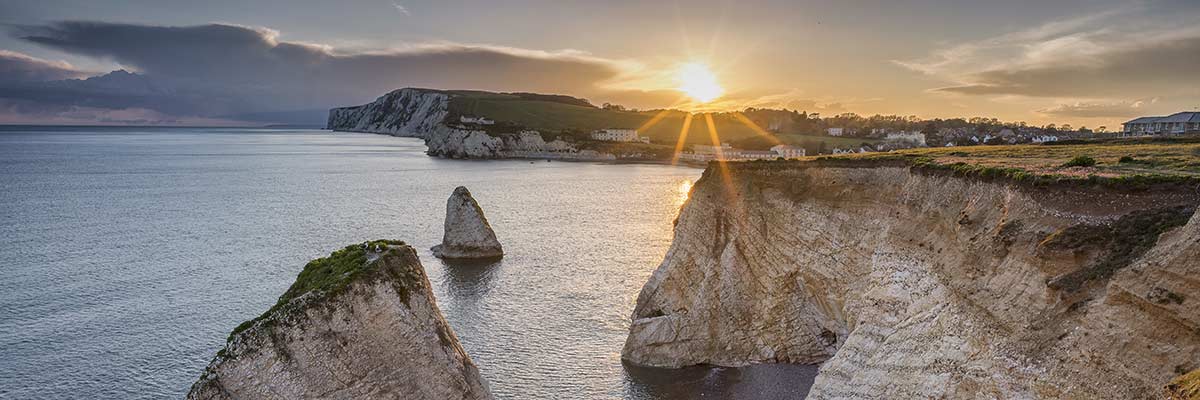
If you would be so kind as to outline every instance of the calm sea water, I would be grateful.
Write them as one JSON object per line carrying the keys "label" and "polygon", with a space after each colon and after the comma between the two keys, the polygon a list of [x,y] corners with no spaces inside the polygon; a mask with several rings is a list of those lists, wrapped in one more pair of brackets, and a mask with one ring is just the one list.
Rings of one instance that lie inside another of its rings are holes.
{"label": "calm sea water", "polygon": [[[418,248],[443,312],[499,397],[517,399],[600,398],[802,398],[816,370],[811,367],[694,368],[677,371],[624,367],[618,359],[637,292],[663,257],[671,239],[671,222],[700,170],[671,166],[512,161],[452,161],[426,157],[420,140],[311,130],[1,127],[0,132],[0,334],[0,398],[180,398],[236,325],[267,310],[307,261],[350,243],[379,238],[403,239]],[[440,240],[446,198],[457,185],[466,185],[480,202],[508,253],[502,262],[484,265],[445,265],[427,251]]]}

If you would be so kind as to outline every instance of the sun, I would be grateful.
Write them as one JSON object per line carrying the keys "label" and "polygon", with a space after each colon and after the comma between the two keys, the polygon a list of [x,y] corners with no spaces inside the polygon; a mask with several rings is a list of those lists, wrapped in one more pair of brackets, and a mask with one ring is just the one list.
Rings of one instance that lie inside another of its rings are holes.
{"label": "sun", "polygon": [[676,72],[676,78],[679,85],[677,89],[700,103],[706,103],[716,99],[724,93],[724,89],[720,86],[715,75],[706,65],[699,63],[692,62],[681,65]]}

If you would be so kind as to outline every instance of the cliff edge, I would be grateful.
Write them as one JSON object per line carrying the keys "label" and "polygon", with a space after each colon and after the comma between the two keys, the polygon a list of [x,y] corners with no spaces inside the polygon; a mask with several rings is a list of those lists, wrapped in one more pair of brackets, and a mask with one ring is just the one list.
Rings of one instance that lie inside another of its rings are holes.
{"label": "cliff edge", "polygon": [[767,162],[711,166],[695,186],[675,225],[675,238],[665,259],[640,292],[622,358],[633,364],[664,367],[710,364],[730,366],[772,362],[823,363],[808,398],[1136,398],[1157,397],[1172,379],[1200,364],[1200,279],[1200,217],[1195,216],[1197,193],[1194,187],[1155,187],[1133,190],[1084,185],[1032,186],[1007,180],[958,176],[899,165],[840,166],[811,163]]}
{"label": "cliff edge", "polygon": [[377,241],[349,246],[308,264],[274,307],[259,317],[239,326],[188,393],[188,399],[281,399],[326,398],[487,399],[492,398],[477,369],[438,310],[428,280],[413,248],[397,241]]}

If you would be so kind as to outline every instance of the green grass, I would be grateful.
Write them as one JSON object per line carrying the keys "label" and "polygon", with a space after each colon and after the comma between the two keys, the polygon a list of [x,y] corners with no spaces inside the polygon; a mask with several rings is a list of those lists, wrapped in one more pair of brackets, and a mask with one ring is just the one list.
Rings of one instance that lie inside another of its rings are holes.
{"label": "green grass", "polygon": [[[367,264],[368,256],[367,251],[363,249],[363,243],[351,245],[333,252],[329,256],[313,260],[307,263],[294,282],[284,294],[280,296],[275,305],[258,317],[244,322],[236,327],[230,334],[228,340],[279,310],[295,299],[311,292],[335,293],[349,284],[356,276],[370,270],[371,264]],[[365,242],[372,251],[378,246],[384,249],[389,245],[404,245],[403,241],[385,240]]]}
{"label": "green grass", "polygon": [[1156,183],[1200,180],[1200,141],[1098,142],[1057,145],[1014,145],[911,149],[884,153],[870,153],[817,157],[817,159],[838,160],[886,160],[901,161],[928,168],[952,170],[956,173],[992,177],[1004,177],[1020,180],[1034,181],[1085,180],[1121,184],[1143,185]]}
{"label": "green grass", "polygon": [[1176,378],[1167,386],[1167,390],[1173,397],[1166,397],[1170,399],[1194,399],[1200,397],[1200,369],[1196,369],[1187,374],[1182,374],[1187,371],[1179,371],[1180,367],[1177,367],[1177,372],[1183,375]]}
{"label": "green grass", "polygon": [[[869,139],[789,134],[771,134],[736,117],[734,113],[694,114],[688,123],[688,112],[673,110],[631,111],[609,110],[564,102],[533,99],[514,94],[457,91],[451,101],[451,119],[461,115],[481,115],[497,121],[498,125],[511,125],[550,133],[549,137],[568,132],[581,137],[594,130],[609,128],[639,129],[639,134],[650,137],[656,143],[675,144],[682,134],[686,144],[712,144],[714,131],[720,142],[734,143],[749,139],[753,142],[743,143],[739,147],[750,149],[764,149],[779,143],[803,146],[813,154],[825,143],[824,148],[829,151],[836,147],[849,147],[878,141]],[[765,139],[763,135],[770,135],[776,139]],[[707,121],[712,120],[712,129]]]}
{"label": "green grass", "polygon": [[1092,167],[1096,165],[1096,160],[1090,156],[1084,155],[1078,155],[1069,160],[1063,164],[1063,167]]}

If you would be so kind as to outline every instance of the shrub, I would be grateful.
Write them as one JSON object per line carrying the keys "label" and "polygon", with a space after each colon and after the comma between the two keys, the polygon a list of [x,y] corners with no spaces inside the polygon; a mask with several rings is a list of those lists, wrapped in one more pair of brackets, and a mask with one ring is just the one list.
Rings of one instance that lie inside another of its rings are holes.
{"label": "shrub", "polygon": [[1133,157],[1129,156],[1123,156],[1117,161],[1120,163],[1132,163],[1136,161]]}
{"label": "shrub", "polygon": [[1081,155],[1073,158],[1064,164],[1063,163],[1063,167],[1091,167],[1096,165],[1096,160],[1089,156]]}

